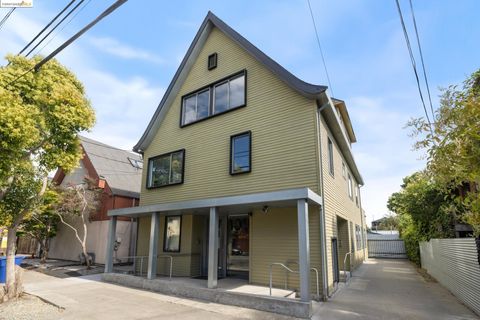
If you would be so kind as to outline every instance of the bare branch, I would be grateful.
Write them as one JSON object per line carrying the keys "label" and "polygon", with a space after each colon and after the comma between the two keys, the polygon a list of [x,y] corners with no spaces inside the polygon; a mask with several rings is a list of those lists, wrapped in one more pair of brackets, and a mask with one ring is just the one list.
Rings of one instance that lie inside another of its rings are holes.
{"label": "bare branch", "polygon": [[65,221],[60,213],[57,212],[57,214],[60,218],[61,222],[73,230],[77,239],[82,243],[82,239],[79,236],[77,229],[70,224]]}

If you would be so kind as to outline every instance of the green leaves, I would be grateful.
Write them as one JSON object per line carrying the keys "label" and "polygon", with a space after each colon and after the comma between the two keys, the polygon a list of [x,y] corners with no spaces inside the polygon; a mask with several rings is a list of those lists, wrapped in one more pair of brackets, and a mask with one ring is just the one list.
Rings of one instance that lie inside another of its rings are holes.
{"label": "green leaves", "polygon": [[434,135],[429,134],[428,123],[423,119],[414,119],[407,124],[413,129],[413,133],[418,139],[415,145],[415,149],[426,149],[428,162],[426,172],[445,193],[452,193],[452,190],[461,189],[464,183],[468,183],[477,187],[465,193],[458,192],[454,203],[464,211],[462,219],[474,228],[476,237],[480,235],[480,196],[478,188],[480,181],[480,69],[465,80],[462,86],[451,86],[443,90],[439,107],[435,114]]}
{"label": "green leaves", "polygon": [[75,168],[78,164],[82,154],[77,134],[92,127],[95,121],[94,112],[87,99],[82,85],[71,72],[54,60],[47,63],[37,72],[29,72],[41,58],[37,57],[30,59],[18,56],[7,56],[8,65],[0,68],[0,225],[17,225],[24,215],[32,212],[41,201],[42,180],[46,177],[47,173],[60,167],[66,172]]}

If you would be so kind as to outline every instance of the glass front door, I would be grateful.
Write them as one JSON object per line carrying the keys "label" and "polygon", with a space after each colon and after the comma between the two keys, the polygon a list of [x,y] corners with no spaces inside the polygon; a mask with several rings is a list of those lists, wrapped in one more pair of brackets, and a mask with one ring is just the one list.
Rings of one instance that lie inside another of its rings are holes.
{"label": "glass front door", "polygon": [[243,215],[232,215],[228,216],[227,231],[227,244],[226,248],[227,258],[227,276],[241,278],[248,280],[249,264],[249,217],[248,213]]}

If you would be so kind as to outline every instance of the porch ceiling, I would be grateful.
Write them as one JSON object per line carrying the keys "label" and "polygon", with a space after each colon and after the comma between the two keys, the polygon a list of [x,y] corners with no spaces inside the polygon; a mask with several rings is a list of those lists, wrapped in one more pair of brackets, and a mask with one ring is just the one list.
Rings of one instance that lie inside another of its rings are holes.
{"label": "porch ceiling", "polygon": [[136,217],[157,212],[161,214],[171,214],[180,213],[185,210],[189,210],[192,214],[207,214],[210,207],[219,207],[221,212],[223,208],[228,208],[229,211],[235,211],[235,213],[246,213],[256,208],[262,207],[266,205],[270,207],[289,206],[296,206],[296,200],[301,199],[306,199],[309,204],[321,205],[322,201],[320,196],[308,188],[297,188],[271,192],[260,193],[232,196],[185,201],[126,208],[111,210],[107,211],[109,216],[121,216]]}

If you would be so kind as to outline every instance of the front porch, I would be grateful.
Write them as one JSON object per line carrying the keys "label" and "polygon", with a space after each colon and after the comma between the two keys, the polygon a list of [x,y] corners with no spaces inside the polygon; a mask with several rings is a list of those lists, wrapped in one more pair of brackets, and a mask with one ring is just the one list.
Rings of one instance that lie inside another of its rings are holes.
{"label": "front porch", "polygon": [[150,280],[146,278],[132,275],[117,273],[103,273],[102,280],[109,282],[131,287],[143,289],[169,295],[202,300],[218,303],[277,313],[300,318],[310,318],[312,307],[310,302],[303,302],[295,297],[295,293],[290,290],[272,288],[272,296],[269,296],[269,287],[248,284],[246,280],[226,278],[217,281],[217,287],[214,289],[207,288],[206,284],[207,280],[196,279],[187,277],[176,277],[171,279],[167,277],[159,277]]}
{"label": "front porch", "polygon": [[[154,205],[113,210],[108,213],[111,215],[104,280],[173,295],[195,298],[306,318],[310,315],[312,297],[323,297],[326,292],[325,272],[321,265],[320,252],[323,247],[321,237],[321,197],[307,188],[279,191]],[[136,252],[146,258],[133,266],[134,274],[139,268],[146,278],[125,274],[114,274],[114,248],[117,216],[142,217],[139,237],[143,237],[142,252]],[[187,235],[178,236],[177,241],[183,243],[182,249],[175,253],[166,253],[167,219],[182,216],[178,223]],[[236,238],[237,247],[233,249],[232,242],[228,242],[228,229],[232,229],[231,218],[238,224],[255,226],[255,241],[241,243],[240,238]],[[173,278],[156,278],[159,273],[171,274],[172,262],[171,254],[174,267]],[[274,288],[270,296],[269,278]],[[232,274],[230,269],[233,264],[236,268]],[[311,231],[314,236],[311,244]]]}

